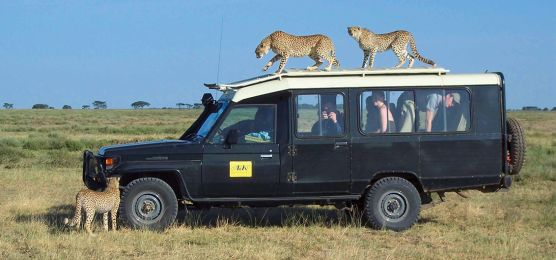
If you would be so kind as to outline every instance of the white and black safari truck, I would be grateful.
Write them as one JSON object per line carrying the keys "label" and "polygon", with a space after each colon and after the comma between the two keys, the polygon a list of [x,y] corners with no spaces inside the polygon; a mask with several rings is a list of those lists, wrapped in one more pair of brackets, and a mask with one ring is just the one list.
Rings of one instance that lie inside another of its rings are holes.
{"label": "white and black safari truck", "polygon": [[267,75],[230,84],[214,84],[206,86],[222,92],[216,101],[210,93],[201,97],[204,109],[197,120],[177,139],[102,147],[96,155],[89,151],[84,151],[83,182],[91,189],[103,189],[107,177],[119,176],[123,189],[119,217],[129,227],[159,229],[167,228],[176,218],[179,205],[198,208],[247,206],[254,207],[306,204],[332,205],[360,210],[365,223],[372,228],[384,228],[398,231],[410,228],[418,219],[422,204],[432,203],[431,194],[469,190],[492,192],[510,188],[513,174],[519,174],[525,155],[523,131],[516,120],[506,118],[504,77],[501,73],[453,74],[442,68],[417,68],[413,69],[395,69],[319,71],[288,70],[278,75]]}

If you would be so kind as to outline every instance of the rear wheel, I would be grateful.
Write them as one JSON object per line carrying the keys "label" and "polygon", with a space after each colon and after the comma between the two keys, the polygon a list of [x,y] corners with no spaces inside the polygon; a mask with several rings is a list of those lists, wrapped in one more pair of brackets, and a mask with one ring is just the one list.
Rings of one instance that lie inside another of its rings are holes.
{"label": "rear wheel", "polygon": [[509,154],[508,159],[511,166],[510,174],[514,175],[520,172],[525,160],[526,149],[523,129],[520,124],[516,119],[512,118],[508,118],[507,123],[507,132],[509,136],[508,149]]}
{"label": "rear wheel", "polygon": [[413,184],[405,179],[398,177],[386,177],[374,183],[364,197],[363,220],[371,227],[375,229],[380,229],[384,228],[396,231],[402,231],[407,229],[414,225],[418,219],[421,205],[421,199],[419,193]]}
{"label": "rear wheel", "polygon": [[133,228],[143,228],[157,230],[163,230],[173,223],[176,218],[178,210],[178,206],[177,199],[171,187],[165,182],[157,178],[141,178],[133,181],[126,186],[121,197],[119,217],[122,223]]}

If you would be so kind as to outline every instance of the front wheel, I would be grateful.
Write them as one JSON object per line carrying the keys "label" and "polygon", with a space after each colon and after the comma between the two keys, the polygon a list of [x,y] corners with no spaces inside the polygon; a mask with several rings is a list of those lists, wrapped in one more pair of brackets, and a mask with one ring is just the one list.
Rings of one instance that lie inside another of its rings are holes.
{"label": "front wheel", "polygon": [[122,223],[133,228],[143,228],[155,230],[163,230],[173,223],[176,218],[178,210],[178,206],[177,199],[172,189],[167,183],[160,179],[156,178],[141,178],[133,181],[126,186],[121,197],[119,217]]}
{"label": "front wheel", "polygon": [[405,179],[398,177],[386,177],[374,183],[364,197],[363,220],[371,227],[375,229],[380,229],[384,228],[396,231],[402,231],[408,229],[416,223],[419,217],[421,203],[421,199],[419,193],[413,184]]}

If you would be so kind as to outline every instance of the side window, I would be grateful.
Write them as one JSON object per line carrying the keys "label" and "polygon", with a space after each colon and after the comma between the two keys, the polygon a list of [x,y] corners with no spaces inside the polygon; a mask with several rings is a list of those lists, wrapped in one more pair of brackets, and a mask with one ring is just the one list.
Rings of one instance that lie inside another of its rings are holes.
{"label": "side window", "polygon": [[418,132],[461,132],[468,131],[470,126],[470,101],[469,94],[466,90],[458,89],[432,89],[427,90],[416,90],[416,100],[418,108]]}
{"label": "side window", "polygon": [[415,118],[415,107],[413,91],[396,91],[374,90],[372,91],[364,91],[360,96],[360,128],[365,134],[378,133],[414,132]]}
{"label": "side window", "polygon": [[276,107],[275,105],[240,105],[233,107],[217,130],[217,131],[212,140],[214,144],[219,144],[223,143],[228,132],[233,129],[237,129],[239,132],[239,143],[275,143]]}
{"label": "side window", "polygon": [[337,136],[342,136],[345,132],[345,117],[344,96],[341,94],[303,94],[296,97],[296,111],[297,115],[296,134],[299,137]]}

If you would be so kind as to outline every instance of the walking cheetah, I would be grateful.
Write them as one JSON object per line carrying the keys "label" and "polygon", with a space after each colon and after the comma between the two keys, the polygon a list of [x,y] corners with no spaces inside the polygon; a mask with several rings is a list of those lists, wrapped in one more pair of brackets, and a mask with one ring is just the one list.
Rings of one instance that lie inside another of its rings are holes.
{"label": "walking cheetah", "polygon": [[[409,63],[408,67],[411,68],[414,62],[414,58],[416,58],[422,62],[429,64],[434,67],[437,65],[433,61],[425,58],[420,55],[417,50],[414,38],[410,32],[400,30],[383,34],[375,34],[367,29],[356,26],[348,27],[348,34],[358,42],[360,47],[364,51],[364,56],[362,68],[365,68],[367,61],[370,59],[368,67],[372,69],[376,52],[382,52],[391,48],[397,57],[398,57],[399,63],[394,67],[399,68],[405,63],[406,59],[409,59]],[[413,55],[409,54],[406,48],[409,42]]]}
{"label": "walking cheetah", "polygon": [[106,190],[100,192],[91,190],[86,188],[78,192],[76,196],[76,205],[75,214],[71,221],[64,217],[64,224],[70,226],[77,226],[79,229],[81,218],[81,209],[83,208],[86,214],[85,227],[86,231],[90,234],[92,234],[91,225],[94,218],[95,212],[102,213],[103,215],[104,230],[108,230],[108,212],[110,212],[112,221],[112,230],[116,230],[116,216],[120,202],[119,177],[108,178]]}
{"label": "walking cheetah", "polygon": [[315,65],[307,67],[307,70],[315,70],[323,63],[322,59],[328,60],[329,64],[324,70],[331,70],[332,65],[339,67],[339,61],[336,59],[334,45],[330,38],[324,35],[316,34],[318,35],[298,36],[293,35],[280,31],[275,31],[267,37],[263,39],[257,47],[255,51],[257,58],[261,58],[269,52],[270,48],[276,54],[263,68],[264,72],[278,60],[280,60],[280,64],[278,70],[274,73],[278,74],[281,73],[289,57],[297,57],[308,56],[315,61]]}

